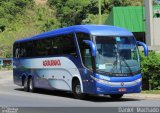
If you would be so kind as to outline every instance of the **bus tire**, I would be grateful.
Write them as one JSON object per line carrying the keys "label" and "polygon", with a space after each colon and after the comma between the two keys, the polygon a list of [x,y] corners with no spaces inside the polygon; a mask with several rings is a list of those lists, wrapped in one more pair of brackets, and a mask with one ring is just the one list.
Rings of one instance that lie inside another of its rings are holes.
{"label": "bus tire", "polygon": [[29,85],[29,92],[35,92],[35,89],[32,77],[30,77],[28,81],[30,81],[27,83],[29,83],[28,87]]}
{"label": "bus tire", "polygon": [[85,94],[83,94],[81,90],[81,86],[79,80],[75,80],[77,81],[74,81],[72,88],[73,94],[76,99],[84,99],[85,98]]}
{"label": "bus tire", "polygon": [[119,99],[123,97],[123,94],[113,94],[109,96],[113,99]]}
{"label": "bus tire", "polygon": [[27,78],[24,78],[24,91],[28,92],[29,90],[29,86]]}

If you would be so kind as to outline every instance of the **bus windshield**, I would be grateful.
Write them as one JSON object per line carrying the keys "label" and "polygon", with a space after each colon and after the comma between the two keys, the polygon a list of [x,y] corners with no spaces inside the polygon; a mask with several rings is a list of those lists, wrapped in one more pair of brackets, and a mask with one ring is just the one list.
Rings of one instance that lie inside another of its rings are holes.
{"label": "bus windshield", "polygon": [[96,71],[102,73],[108,73],[116,75],[120,74],[119,76],[126,74],[132,75],[140,72],[140,67],[139,54],[138,49],[136,45],[136,41],[134,37],[123,37],[101,36],[96,36],[95,38],[95,42],[97,47],[96,60]]}

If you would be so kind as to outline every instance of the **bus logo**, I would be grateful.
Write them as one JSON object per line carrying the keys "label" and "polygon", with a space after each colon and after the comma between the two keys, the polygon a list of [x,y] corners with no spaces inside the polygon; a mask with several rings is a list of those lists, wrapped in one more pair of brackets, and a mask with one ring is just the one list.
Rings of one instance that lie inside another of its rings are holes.
{"label": "bus logo", "polygon": [[43,66],[61,66],[61,64],[60,60],[44,60],[43,62]]}
{"label": "bus logo", "polygon": [[123,83],[122,81],[121,86],[124,86],[124,82]]}

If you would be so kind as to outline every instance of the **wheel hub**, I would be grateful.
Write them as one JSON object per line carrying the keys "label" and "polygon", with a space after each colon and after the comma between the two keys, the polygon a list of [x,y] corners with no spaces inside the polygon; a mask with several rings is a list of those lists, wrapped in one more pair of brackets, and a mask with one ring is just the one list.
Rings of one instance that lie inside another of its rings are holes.
{"label": "wheel hub", "polygon": [[33,89],[32,80],[30,80],[30,85],[29,86],[31,90]]}
{"label": "wheel hub", "polygon": [[81,94],[81,89],[80,85],[76,85],[76,86],[75,90],[77,94]]}

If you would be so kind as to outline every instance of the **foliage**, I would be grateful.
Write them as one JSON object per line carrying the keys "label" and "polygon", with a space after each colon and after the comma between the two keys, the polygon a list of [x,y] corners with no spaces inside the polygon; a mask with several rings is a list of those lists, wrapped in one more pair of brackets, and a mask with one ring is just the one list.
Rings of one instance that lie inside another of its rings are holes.
{"label": "foliage", "polygon": [[89,1],[85,0],[81,0],[83,1],[78,0],[74,1],[76,0],[66,0],[65,2],[62,0],[49,0],[48,2],[51,7],[56,7],[57,11],[57,17],[60,21],[61,25],[61,27],[77,24],[80,24],[81,23],[81,19],[82,21],[85,17],[87,10],[84,8],[88,5],[85,4],[89,4],[87,2]]}
{"label": "foliage", "polygon": [[[61,23],[61,27],[67,26],[80,24],[85,23],[84,21],[89,20],[86,18],[89,18],[90,19],[88,23],[95,23],[91,21],[90,17],[97,17],[98,11],[98,0],[66,0],[64,3],[64,0],[48,0],[48,2],[49,6],[53,8],[54,6],[57,10],[57,17],[60,21]],[[103,15],[106,11],[105,9],[105,2],[102,2],[102,13]]]}
{"label": "foliage", "polygon": [[[55,14],[56,12],[52,9],[47,6],[40,6],[32,5],[32,9],[30,5],[26,6],[23,8],[23,12],[22,14],[16,13],[18,14],[14,15],[14,20],[8,21],[10,20],[6,20],[9,22],[5,23],[2,23],[6,26],[4,31],[0,33],[0,43],[1,41],[0,48],[0,57],[12,57],[12,47],[13,43],[15,40],[23,38],[32,36],[42,32],[47,31],[53,29],[55,29],[59,27],[59,23],[55,16],[57,14]],[[7,17],[4,17],[4,19],[7,19]]]}
{"label": "foliage", "polygon": [[26,7],[29,3],[30,5],[31,6],[33,2],[32,0],[2,0],[4,1],[0,1],[0,25],[4,25],[2,26],[6,25],[5,26],[9,24],[9,22],[13,21],[15,20],[15,16],[18,14],[23,14],[25,6]]}
{"label": "foliage", "polygon": [[[99,15],[89,14],[87,14],[87,16],[83,21],[82,19],[82,24],[94,24],[92,23],[96,24],[99,24],[99,19],[98,21]],[[107,12],[106,14],[102,14],[102,23],[105,23],[106,19],[108,15]]]}
{"label": "foliage", "polygon": [[151,85],[151,89],[160,89],[160,80],[159,82],[160,78],[160,54],[155,52],[149,52],[149,56],[147,57],[144,56],[142,52],[141,55],[141,62],[142,70],[143,80],[148,80],[150,85]]}
{"label": "foliage", "polygon": [[106,4],[108,7],[109,12],[114,6],[142,6],[144,1],[145,0],[105,0],[109,2],[105,2],[108,4]]}
{"label": "foliage", "polygon": [[[61,25],[61,27],[67,26],[80,24],[91,23],[97,24],[98,20],[97,18],[98,16],[98,0],[48,0],[49,7],[56,8],[57,12],[57,17],[60,21]],[[101,0],[101,9],[102,15],[107,15],[110,10],[111,10],[113,6],[120,6],[137,5],[141,5],[143,4],[143,0]]]}
{"label": "foliage", "polygon": [[59,28],[60,24],[56,17],[54,16],[56,16],[56,12],[55,11],[50,9],[48,6],[40,7],[36,6],[35,9],[35,14],[37,18],[36,19],[35,17],[37,26],[39,26],[41,30],[41,31],[45,32],[46,31],[52,30],[58,28]]}

